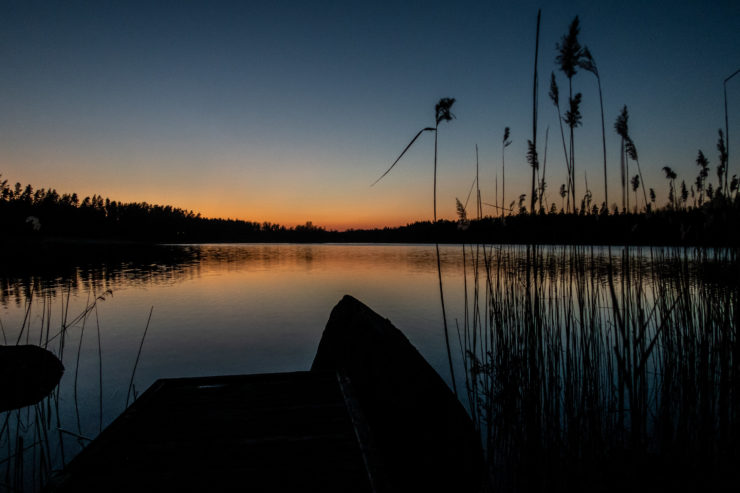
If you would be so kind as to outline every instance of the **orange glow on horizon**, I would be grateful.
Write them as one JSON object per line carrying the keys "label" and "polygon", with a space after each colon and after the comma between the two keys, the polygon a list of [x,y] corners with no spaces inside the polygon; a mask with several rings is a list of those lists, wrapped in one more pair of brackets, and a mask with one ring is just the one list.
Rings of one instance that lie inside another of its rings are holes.
{"label": "orange glow on horizon", "polygon": [[343,211],[337,214],[329,215],[325,213],[314,213],[309,210],[301,212],[289,211],[261,212],[257,214],[234,214],[232,209],[207,208],[200,211],[203,217],[230,219],[261,223],[267,222],[287,227],[292,227],[304,225],[309,221],[315,226],[322,227],[327,230],[344,231],[350,229],[369,229],[404,226],[419,221],[430,220],[422,215],[412,216],[399,213],[381,213],[373,216],[366,211]]}
{"label": "orange glow on horizon", "polygon": [[[77,172],[53,176],[54,170],[22,160],[10,164],[10,173],[3,169],[3,178],[13,183],[30,184],[36,189],[54,189],[60,194],[76,193],[81,201],[86,197],[96,195],[121,203],[146,203],[154,205],[170,206],[198,214],[205,218],[233,219],[259,223],[267,222],[287,227],[305,225],[308,221],[327,230],[368,229],[402,226],[432,219],[432,201],[427,187],[399,179],[371,189],[369,177],[349,178],[341,183],[314,181],[310,178],[289,180],[274,180],[268,176],[258,181],[244,172],[233,172],[226,180],[223,174],[208,171],[172,172],[177,156],[168,158],[163,170],[146,172],[118,166],[115,173],[95,168],[80,155],[79,159],[64,162],[64,169]],[[454,197],[440,189],[438,216],[442,219],[455,219]],[[288,167],[275,164],[275,168]]]}

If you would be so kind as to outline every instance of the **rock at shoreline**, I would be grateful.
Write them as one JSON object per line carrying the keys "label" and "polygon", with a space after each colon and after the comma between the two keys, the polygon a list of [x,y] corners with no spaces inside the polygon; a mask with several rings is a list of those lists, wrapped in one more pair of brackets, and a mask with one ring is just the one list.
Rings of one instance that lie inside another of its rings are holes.
{"label": "rock at shoreline", "polygon": [[51,352],[38,346],[28,345],[19,345],[15,346],[0,346],[0,412],[27,406],[37,403],[51,392],[58,384],[64,371],[61,361]]}

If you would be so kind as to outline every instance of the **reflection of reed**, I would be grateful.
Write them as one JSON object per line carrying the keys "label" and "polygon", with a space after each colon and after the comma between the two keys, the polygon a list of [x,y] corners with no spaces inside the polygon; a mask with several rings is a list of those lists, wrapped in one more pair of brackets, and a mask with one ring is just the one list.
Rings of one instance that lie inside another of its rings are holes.
{"label": "reflection of reed", "polygon": [[[91,291],[83,308],[77,315],[70,315],[70,300],[77,295],[71,287],[44,290],[36,284],[36,290],[32,289],[25,300],[26,314],[17,334],[9,334],[18,343],[37,345],[51,351],[60,361],[64,361],[66,348],[73,347],[73,353],[66,356],[74,361],[74,369],[67,373],[75,375],[72,383],[63,387],[61,383],[37,403],[0,413],[0,490],[17,491],[38,491],[52,479],[55,472],[64,467],[67,461],[71,458],[103,429],[103,369],[100,321],[98,315],[98,304],[112,296],[111,290],[98,295]],[[86,357],[97,356],[97,389],[98,405],[97,409],[83,401],[77,389],[82,366],[83,342],[87,327],[93,322],[95,326],[97,346],[86,353]],[[58,326],[52,324],[52,313],[57,313],[61,309],[61,317]],[[132,383],[144,340],[143,337],[131,377]],[[31,316],[34,305],[41,314],[40,318]],[[4,327],[3,335],[7,338],[8,327]],[[32,320],[39,320],[38,325],[32,324]],[[96,420],[91,419],[97,411]],[[71,389],[71,402],[68,397]],[[83,415],[83,406],[87,412]]]}
{"label": "reflection of reed", "polygon": [[[97,330],[99,386],[99,420],[97,434],[102,428],[103,391],[102,384],[102,351],[100,345],[100,328],[97,313],[97,305],[111,295],[110,291],[88,297],[84,307],[75,317],[69,314],[69,302],[74,295],[71,286],[67,289],[59,289],[59,299],[55,300],[55,290],[45,290],[38,285],[32,285],[26,302],[26,314],[17,336],[17,343],[35,344],[52,352],[60,361],[64,360],[65,346],[76,343],[72,404],[74,408],[73,417],[76,422],[76,433],[63,427],[64,419],[60,410],[60,386],[54,388],[51,393],[38,403],[4,413],[4,423],[0,433],[0,449],[6,450],[6,455],[0,462],[5,465],[4,484],[12,491],[36,491],[49,481],[54,470],[63,467],[70,451],[69,440],[73,439],[81,446],[87,440],[81,419],[78,392],[78,380],[83,338],[88,319],[94,315]],[[39,305],[41,317],[38,327],[32,325],[32,308],[35,304],[34,295],[41,298]],[[53,305],[62,310],[59,326],[52,326],[51,319]],[[74,341],[72,334],[79,329],[79,341]]]}
{"label": "reflection of reed", "polygon": [[497,487],[508,490],[538,490],[547,483],[549,490],[595,488],[635,485],[643,472],[654,480],[644,487],[708,483],[720,487],[737,479],[738,443],[740,436],[740,342],[738,338],[740,287],[705,272],[725,271],[736,281],[738,273],[736,250],[649,250],[646,257],[629,249],[604,260],[592,247],[567,247],[560,249],[528,248],[526,256],[513,255],[509,248],[468,246],[465,288],[465,318],[459,332],[469,408],[486,445],[491,478]]}

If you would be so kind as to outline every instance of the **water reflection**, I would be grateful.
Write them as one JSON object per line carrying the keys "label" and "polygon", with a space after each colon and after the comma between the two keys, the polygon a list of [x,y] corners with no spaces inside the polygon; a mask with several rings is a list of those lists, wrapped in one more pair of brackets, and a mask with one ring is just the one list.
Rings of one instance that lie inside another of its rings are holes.
{"label": "water reflection", "polygon": [[[449,381],[438,288],[434,245],[356,245],[220,244],[216,245],[167,245],[154,247],[98,245],[74,246],[35,252],[0,266],[0,318],[4,340],[14,343],[21,332],[32,344],[47,345],[62,361],[67,369],[45,415],[53,414],[54,430],[61,427],[66,432],[49,435],[58,442],[47,447],[53,451],[64,445],[64,452],[54,452],[47,462],[54,469],[80,449],[79,436],[93,437],[124,409],[129,381],[150,308],[155,307],[134,383],[140,393],[158,378],[308,370],[332,307],[347,293],[356,297],[399,327],[443,378]],[[736,278],[738,264],[725,251],[684,251],[679,260],[670,249],[630,249],[591,247],[549,247],[538,249],[544,268],[539,274],[547,282],[556,283],[575,269],[587,273],[590,282],[606,284],[610,257],[616,280],[627,261],[634,272],[644,272],[630,282],[651,283],[651,272],[670,277],[677,271],[708,277],[720,284]],[[472,293],[472,259],[484,270],[502,269],[500,279],[520,284],[528,267],[525,246],[474,246],[440,245],[447,314],[453,342],[457,338],[455,328],[466,320],[464,272]],[[2,455],[16,446],[17,429],[30,429],[28,416],[15,422],[0,414],[9,423],[0,439],[0,461],[8,459]],[[72,324],[74,317],[107,289],[114,293]],[[456,377],[464,375],[459,356],[455,362]],[[53,336],[63,331],[67,340]]]}
{"label": "water reflection", "polygon": [[[362,276],[373,278],[382,272],[389,276],[388,283],[397,284],[403,277],[436,274],[436,261],[434,248],[427,245],[354,245],[332,244],[311,245],[265,244],[161,245],[156,246],[108,245],[59,245],[41,252],[32,252],[0,265],[0,306],[14,305],[16,309],[35,296],[43,295],[55,300],[61,292],[70,293],[72,297],[111,290],[176,285],[227,273],[271,273],[261,280],[266,291],[277,281],[273,276],[281,272],[294,272],[297,276],[313,272],[328,273],[335,279],[345,278],[348,282]],[[572,255],[572,247],[540,247],[536,253],[541,259],[542,275],[554,279],[574,269],[589,271],[600,283],[605,282],[611,267],[613,275],[620,276],[626,261],[634,269],[668,274],[679,269],[689,269],[691,276],[722,284],[732,281],[732,270],[727,269],[726,252],[711,250],[682,250],[679,258],[673,249],[629,249],[602,247],[579,247],[576,255]],[[463,263],[478,262],[483,268],[496,269],[504,265],[514,278],[527,271],[526,246],[469,246],[465,255],[460,245],[445,245],[440,247],[443,275],[451,279],[463,276]],[[506,259],[498,264],[490,262],[491,258]],[[650,275],[640,281],[650,282]]]}
{"label": "water reflection", "polygon": [[192,270],[198,266],[198,249],[189,247],[103,244],[62,244],[34,245],[23,251],[5,252],[6,260],[0,267],[0,305],[6,306],[10,303],[20,306],[24,301],[40,294],[56,297],[60,290],[74,294],[91,291],[102,292],[122,286],[152,283],[174,283],[193,275]]}
{"label": "water reflection", "polygon": [[[51,294],[54,298],[61,289],[76,294],[94,290],[98,292],[132,286],[171,284],[198,278],[211,272],[224,271],[271,271],[275,269],[298,268],[306,272],[315,269],[345,270],[385,268],[392,265],[405,271],[427,273],[436,268],[433,250],[423,245],[417,247],[338,245],[296,245],[274,244],[238,245],[220,244],[216,245],[172,245],[141,247],[107,245],[103,247],[94,245],[63,246],[52,258],[37,255],[6,263],[0,271],[0,304],[6,306],[10,303],[19,306],[34,294]],[[443,263],[459,268],[461,259],[452,248],[443,248]]]}

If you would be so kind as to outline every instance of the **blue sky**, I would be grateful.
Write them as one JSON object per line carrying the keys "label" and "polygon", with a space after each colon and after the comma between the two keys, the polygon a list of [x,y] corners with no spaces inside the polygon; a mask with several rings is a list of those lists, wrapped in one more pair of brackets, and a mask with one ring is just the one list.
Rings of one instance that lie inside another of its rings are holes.
{"label": "blue sky", "polygon": [[[539,68],[540,75],[538,147],[543,160],[545,131],[549,127],[546,169],[550,201],[561,202],[556,192],[566,176],[556,112],[547,95],[557,43],[576,14],[582,19],[580,41],[594,53],[603,81],[611,203],[619,194],[619,142],[612,125],[623,104],[630,108],[630,132],[637,146],[645,180],[665,202],[667,185],[660,169],[668,164],[690,183],[696,177],[696,151],[703,149],[715,174],[717,129],[724,126],[722,80],[740,67],[740,2],[552,2],[541,4],[526,2],[6,2],[0,2],[0,55],[4,68],[0,83],[0,173],[9,180],[85,195],[98,193],[116,200],[167,203],[209,215],[298,225],[308,220],[333,228],[394,225],[431,218],[433,137],[424,135],[385,180],[370,187],[420,128],[433,124],[435,102],[442,97],[456,97],[455,120],[444,124],[439,133],[439,204],[441,217],[454,217],[454,197],[464,199],[475,174],[475,144],[479,147],[482,193],[486,202],[494,202],[496,178],[501,179],[501,139],[504,127],[511,127],[513,144],[507,149],[506,202],[529,190],[530,172],[525,160],[526,140],[531,137],[532,75],[537,8],[542,8]],[[597,202],[603,200],[601,131],[596,80],[582,71],[573,78],[574,91],[583,92],[583,126],[576,130],[576,187],[581,196],[586,178]],[[730,174],[740,172],[740,75],[728,83],[730,126]],[[567,93],[567,80],[556,71],[562,94]]]}

